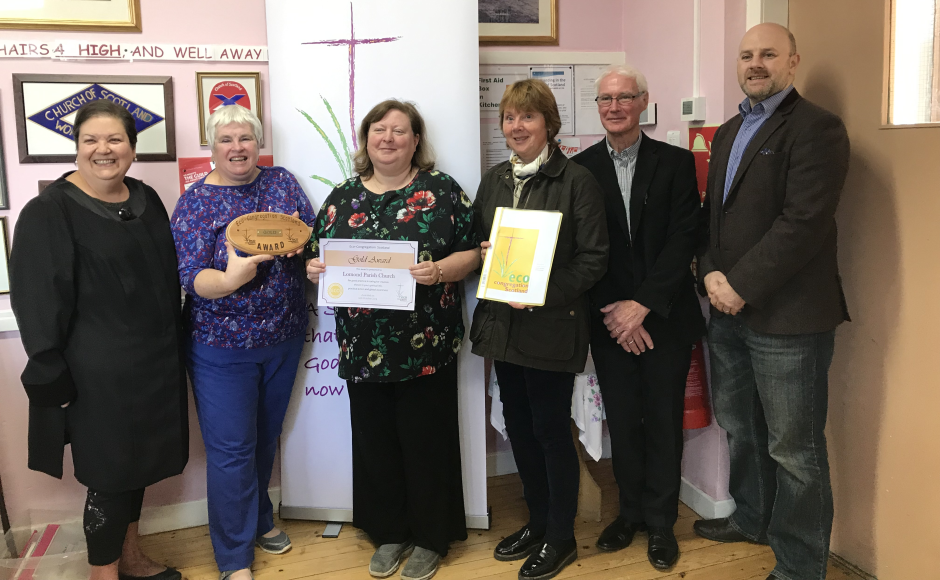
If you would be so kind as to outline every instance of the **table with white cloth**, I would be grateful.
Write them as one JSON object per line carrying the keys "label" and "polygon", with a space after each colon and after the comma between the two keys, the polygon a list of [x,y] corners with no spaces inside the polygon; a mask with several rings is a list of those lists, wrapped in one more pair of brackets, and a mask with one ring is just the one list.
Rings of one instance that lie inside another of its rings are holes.
{"label": "table with white cloth", "polygon": [[[596,461],[600,461],[603,451],[603,421],[606,417],[593,361],[589,354],[583,373],[576,374],[572,398],[571,417],[578,431],[577,437],[590,457]],[[580,447],[578,445],[578,454],[580,466],[579,504],[578,513],[582,517],[600,521],[601,492],[599,487],[587,469]],[[503,412],[503,406],[499,397],[499,387],[495,372],[491,372],[488,390],[491,399],[490,424],[502,435],[504,440],[508,439]]]}

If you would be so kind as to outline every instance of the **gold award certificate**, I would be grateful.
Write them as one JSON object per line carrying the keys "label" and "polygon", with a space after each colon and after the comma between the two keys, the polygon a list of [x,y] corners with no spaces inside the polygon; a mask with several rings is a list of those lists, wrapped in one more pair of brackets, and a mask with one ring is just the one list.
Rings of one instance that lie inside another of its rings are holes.
{"label": "gold award certificate", "polygon": [[562,212],[513,209],[502,207],[496,209],[489,240],[491,247],[487,252],[477,292],[477,298],[505,302],[515,302],[531,306],[544,305],[553,259],[562,218]]}
{"label": "gold award certificate", "polygon": [[320,256],[327,268],[319,277],[319,304],[328,306],[406,310],[414,310],[416,283],[408,268],[417,263],[418,241],[406,241],[336,239],[320,239]]}

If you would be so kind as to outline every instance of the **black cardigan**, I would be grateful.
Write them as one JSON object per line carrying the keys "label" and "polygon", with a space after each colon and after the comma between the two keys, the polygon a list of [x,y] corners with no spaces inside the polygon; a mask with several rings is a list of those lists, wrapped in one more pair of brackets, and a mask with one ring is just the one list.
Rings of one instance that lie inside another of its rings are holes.
{"label": "black cardigan", "polygon": [[181,345],[182,332],[176,255],[166,210],[153,188],[129,177],[124,180],[131,193],[130,205],[137,217],[124,222],[62,177],[25,205],[17,221],[10,260],[11,303],[29,359],[21,377],[29,399],[29,468],[61,478],[64,446],[71,441],[76,479],[95,490],[116,492],[141,488],[181,472],[188,459],[187,393]]}

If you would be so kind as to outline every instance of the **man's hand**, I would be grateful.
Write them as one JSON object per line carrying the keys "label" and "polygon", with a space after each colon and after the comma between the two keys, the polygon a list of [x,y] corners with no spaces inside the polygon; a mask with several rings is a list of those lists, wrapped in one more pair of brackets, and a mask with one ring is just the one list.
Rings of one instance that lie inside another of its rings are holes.
{"label": "man's hand", "polygon": [[745,305],[745,301],[741,297],[731,286],[727,281],[726,277],[722,272],[714,271],[705,276],[704,280],[706,288],[711,304],[720,311],[726,314],[737,315]]}
{"label": "man's hand", "polygon": [[650,310],[638,302],[631,300],[623,300],[608,305],[600,309],[605,315],[603,321],[609,332],[612,338],[619,339],[620,336],[625,334],[630,338],[640,328]]}
{"label": "man's hand", "polygon": [[648,348],[650,349],[654,348],[653,342],[650,336],[643,326],[641,325],[631,334],[622,333],[618,339],[618,343],[628,352],[638,355],[643,352]]}

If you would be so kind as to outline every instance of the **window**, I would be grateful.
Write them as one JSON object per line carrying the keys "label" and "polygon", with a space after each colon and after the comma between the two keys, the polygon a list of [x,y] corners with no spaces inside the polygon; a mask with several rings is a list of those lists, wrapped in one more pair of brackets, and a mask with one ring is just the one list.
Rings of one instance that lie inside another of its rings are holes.
{"label": "window", "polygon": [[888,123],[894,125],[940,122],[940,32],[940,0],[892,0],[891,25],[890,82],[888,105]]}

